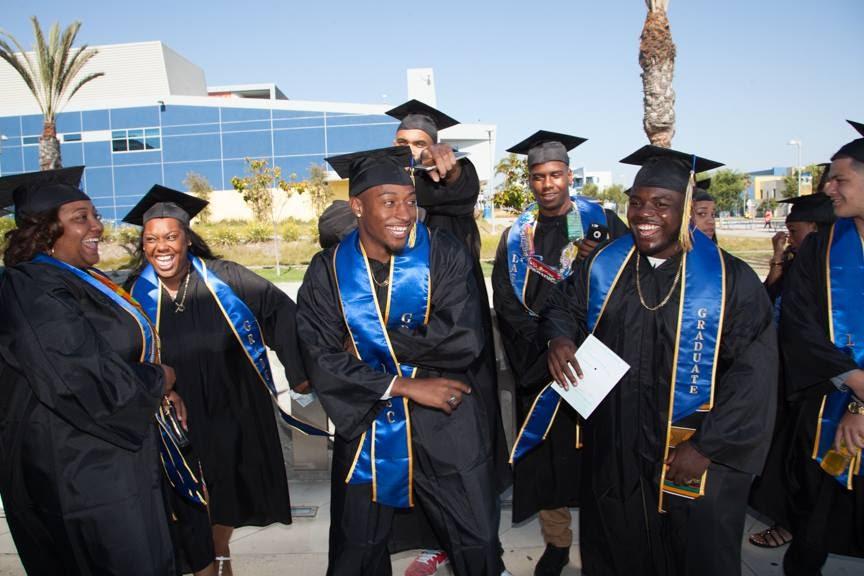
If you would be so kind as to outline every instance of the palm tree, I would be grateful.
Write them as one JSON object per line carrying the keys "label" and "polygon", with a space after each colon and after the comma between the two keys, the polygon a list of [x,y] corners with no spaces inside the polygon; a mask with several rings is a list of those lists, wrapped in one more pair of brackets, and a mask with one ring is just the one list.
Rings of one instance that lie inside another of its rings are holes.
{"label": "palm tree", "polygon": [[645,0],[648,8],[648,12],[640,39],[639,63],[642,69],[644,117],[642,125],[652,145],[670,148],[675,131],[675,93],[672,87],[676,49],[672,39],[667,13],[669,0]]}
{"label": "palm tree", "polygon": [[[39,155],[40,167],[43,171],[62,167],[60,145],[56,135],[56,115],[83,85],[98,77],[103,76],[102,72],[90,73],[76,80],[84,67],[98,51],[84,46],[74,49],[73,45],[82,23],[75,21],[64,30],[61,35],[57,22],[50,28],[47,45],[37,18],[31,18],[36,44],[32,54],[28,54],[11,34],[0,30],[0,57],[16,70],[35,98],[43,114],[43,130],[40,140]],[[15,52],[6,39],[15,47]]]}

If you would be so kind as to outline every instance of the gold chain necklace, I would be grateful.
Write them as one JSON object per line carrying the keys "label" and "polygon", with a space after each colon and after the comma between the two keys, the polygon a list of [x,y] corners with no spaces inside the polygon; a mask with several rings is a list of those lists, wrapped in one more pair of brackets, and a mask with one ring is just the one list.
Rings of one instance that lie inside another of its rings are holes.
{"label": "gold chain necklace", "polygon": [[653,312],[661,308],[667,304],[680,280],[681,272],[683,265],[683,255],[678,267],[673,283],[669,291],[659,304],[652,307],[647,304],[642,293],[640,279],[640,263],[641,257],[637,252],[636,277],[636,285],[641,305],[646,309]]}
{"label": "gold chain necklace", "polygon": [[376,278],[374,274],[370,274],[371,277],[376,286],[383,288],[389,285],[390,280],[389,275],[389,271],[388,273],[388,277],[384,281],[379,283]]}

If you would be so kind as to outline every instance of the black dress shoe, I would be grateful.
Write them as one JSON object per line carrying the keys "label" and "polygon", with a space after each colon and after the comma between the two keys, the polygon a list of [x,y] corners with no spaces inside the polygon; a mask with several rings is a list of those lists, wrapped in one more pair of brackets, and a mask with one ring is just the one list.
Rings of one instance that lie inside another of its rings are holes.
{"label": "black dress shoe", "polygon": [[569,548],[562,548],[556,547],[548,543],[543,554],[535,567],[534,576],[560,576],[563,569],[569,562]]}

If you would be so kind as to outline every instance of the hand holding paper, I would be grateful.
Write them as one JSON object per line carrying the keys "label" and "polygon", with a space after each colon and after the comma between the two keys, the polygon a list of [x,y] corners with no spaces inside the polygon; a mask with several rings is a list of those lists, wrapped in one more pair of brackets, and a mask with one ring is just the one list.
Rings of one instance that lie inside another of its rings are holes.
{"label": "hand holding paper", "polygon": [[[583,343],[575,353],[575,359],[577,364],[581,369],[580,379],[574,381],[573,376],[567,379],[573,384],[566,389],[556,382],[552,383],[551,387],[579,413],[582,417],[587,419],[605,397],[631,367],[593,335],[589,335]],[[550,345],[550,356],[553,350]],[[550,357],[550,369],[552,361]]]}

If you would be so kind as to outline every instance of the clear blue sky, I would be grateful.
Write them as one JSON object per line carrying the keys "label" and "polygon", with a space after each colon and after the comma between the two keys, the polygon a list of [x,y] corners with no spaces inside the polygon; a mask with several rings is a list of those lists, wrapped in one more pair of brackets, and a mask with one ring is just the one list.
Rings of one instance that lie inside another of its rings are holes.
{"label": "clear blue sky", "polygon": [[[574,160],[593,170],[612,170],[616,181],[633,173],[616,161],[647,141],[641,128],[642,102],[638,42],[646,11],[644,0],[550,0],[545,2],[461,1],[418,2],[394,1],[151,0],[147,2],[40,0],[5,3],[0,26],[29,47],[33,41],[28,16],[36,14],[45,28],[54,21],[82,20],[81,42],[99,44],[160,40],[204,69],[209,85],[276,82],[290,98],[397,104],[406,99],[405,70],[410,67],[434,67],[440,109],[460,120],[498,124],[498,153],[539,128],[585,136],[590,140],[574,152]],[[725,162],[735,169],[748,170],[795,164],[795,148],[786,144],[793,137],[803,141],[803,163],[823,161],[855,134],[844,119],[864,120],[864,3],[860,0],[671,0],[669,16],[678,52],[675,74],[677,133],[672,146]]]}

